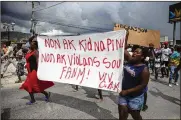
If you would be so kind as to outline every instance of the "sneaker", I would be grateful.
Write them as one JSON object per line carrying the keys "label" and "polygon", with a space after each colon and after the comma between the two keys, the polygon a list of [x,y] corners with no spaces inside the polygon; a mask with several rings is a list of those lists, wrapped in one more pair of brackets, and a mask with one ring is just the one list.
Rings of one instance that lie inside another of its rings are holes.
{"label": "sneaker", "polygon": [[172,87],[171,83],[170,85],[169,83],[169,87]]}
{"label": "sneaker", "polygon": [[176,83],[174,84],[177,86],[180,84]]}

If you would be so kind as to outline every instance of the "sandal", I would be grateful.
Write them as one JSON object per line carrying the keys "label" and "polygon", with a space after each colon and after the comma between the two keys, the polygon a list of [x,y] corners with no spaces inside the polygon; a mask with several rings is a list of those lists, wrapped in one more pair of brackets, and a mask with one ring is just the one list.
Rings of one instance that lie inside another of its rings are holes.
{"label": "sandal", "polygon": [[25,104],[27,105],[31,105],[36,102],[34,101],[35,102],[30,101]]}
{"label": "sandal", "polygon": [[47,97],[45,97],[45,101],[47,102],[51,101],[49,100],[50,98],[51,93],[49,92]]}

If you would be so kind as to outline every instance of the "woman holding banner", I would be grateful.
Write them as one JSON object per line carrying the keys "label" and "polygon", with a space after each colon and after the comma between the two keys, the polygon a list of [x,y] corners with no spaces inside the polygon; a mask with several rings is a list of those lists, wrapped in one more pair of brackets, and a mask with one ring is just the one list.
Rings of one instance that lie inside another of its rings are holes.
{"label": "woman holding banner", "polygon": [[25,81],[20,88],[21,89],[25,89],[29,94],[31,99],[27,104],[27,105],[31,105],[31,104],[35,103],[34,93],[43,93],[45,96],[45,101],[49,101],[50,93],[49,94],[45,91],[44,90],[54,85],[54,83],[49,81],[42,81],[38,80],[37,76],[38,60],[38,50],[37,52],[38,46],[37,41],[34,41],[34,40],[36,36],[34,36],[29,39],[30,47],[30,51],[26,54],[25,59],[26,57],[26,67],[28,72],[27,77]]}
{"label": "woman holding banner", "polygon": [[[142,120],[142,118],[140,114],[140,112],[143,106],[144,102],[144,90],[147,86],[149,79],[150,74],[148,69],[146,65],[145,66],[144,61],[146,57],[148,52],[147,48],[137,48],[133,53],[133,54],[131,57],[129,53],[125,48],[124,58],[125,56],[125,60],[129,61],[128,62],[128,64],[124,66],[124,74],[122,84],[122,90],[119,95],[119,104],[118,102],[119,118],[121,120],[127,120],[128,116],[128,113],[130,113],[135,120]],[[128,33],[126,36],[125,46],[127,43]],[[126,46],[125,47],[126,49]]]}

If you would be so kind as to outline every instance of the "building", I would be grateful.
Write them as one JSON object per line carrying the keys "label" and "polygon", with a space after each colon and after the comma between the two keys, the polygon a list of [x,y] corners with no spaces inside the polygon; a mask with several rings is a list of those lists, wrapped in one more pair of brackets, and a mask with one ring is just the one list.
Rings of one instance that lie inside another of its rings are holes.
{"label": "building", "polygon": [[[169,42],[169,45],[173,46],[173,40],[169,40],[168,37],[169,36],[162,36],[164,37],[160,37],[160,43],[167,42]],[[181,40],[176,40],[176,45],[181,45]]]}
{"label": "building", "polygon": [[[176,40],[176,45],[181,45],[181,40]],[[169,44],[173,46],[173,40],[169,40]]]}
{"label": "building", "polygon": [[168,39],[168,36],[162,36],[164,37],[160,37],[160,43],[166,42],[170,41]]}

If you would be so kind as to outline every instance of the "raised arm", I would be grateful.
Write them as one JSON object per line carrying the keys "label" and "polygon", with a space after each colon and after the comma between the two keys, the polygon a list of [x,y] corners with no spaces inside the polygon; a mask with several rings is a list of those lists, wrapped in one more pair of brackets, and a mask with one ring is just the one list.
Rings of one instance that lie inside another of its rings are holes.
{"label": "raised arm", "polygon": [[129,33],[128,29],[127,31],[126,29],[127,33],[126,31],[125,45],[124,55],[124,59],[127,61],[130,61],[132,57],[131,56],[127,50],[127,44]]}

